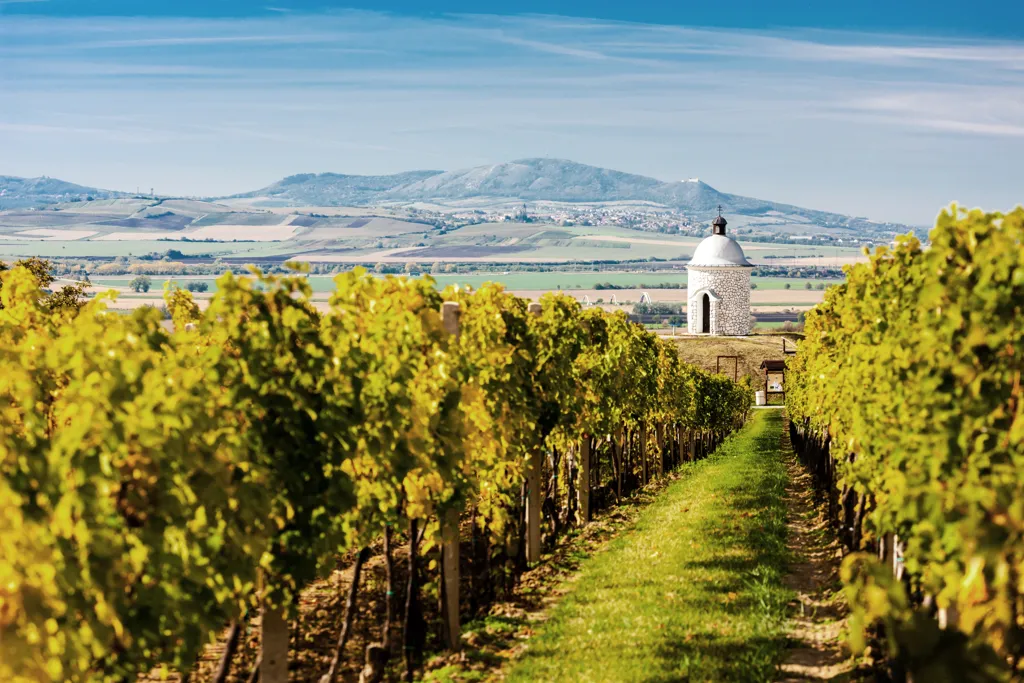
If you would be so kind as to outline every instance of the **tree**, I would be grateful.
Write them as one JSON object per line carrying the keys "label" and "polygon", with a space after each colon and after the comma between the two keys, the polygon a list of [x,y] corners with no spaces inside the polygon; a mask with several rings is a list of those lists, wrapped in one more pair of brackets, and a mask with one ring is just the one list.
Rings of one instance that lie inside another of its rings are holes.
{"label": "tree", "polygon": [[[81,307],[86,285],[82,283],[75,283],[71,285],[65,285],[55,292],[51,287],[56,280],[53,267],[48,260],[31,257],[18,261],[14,264],[15,268],[21,267],[26,269],[37,286],[46,293],[41,300],[43,306],[52,311],[64,310],[74,314]],[[0,273],[10,269],[6,263],[0,261]],[[4,284],[0,280],[0,287]],[[4,308],[0,303],[0,309]]]}
{"label": "tree", "polygon": [[[24,267],[30,272],[38,285],[42,289],[48,289],[56,278],[53,272],[53,268],[49,261],[33,257],[32,257],[15,262],[15,267]],[[1,270],[8,270],[5,263],[0,269]]]}
{"label": "tree", "polygon": [[787,282],[787,283],[784,284],[784,289],[788,290],[791,289],[791,284]]}
{"label": "tree", "polygon": [[387,268],[386,264],[382,262],[378,262],[374,267],[374,272],[378,274],[384,274]]}
{"label": "tree", "polygon": [[442,272],[441,266],[440,262],[435,261],[431,267],[431,274],[438,274]]}
{"label": "tree", "polygon": [[806,282],[805,283],[805,290],[811,290],[812,288],[812,283],[808,281]]}
{"label": "tree", "polygon": [[148,292],[151,286],[151,279],[145,275],[139,275],[129,282],[129,287],[136,292]]}
{"label": "tree", "polygon": [[420,270],[419,266],[416,263],[410,262],[405,264],[404,271],[406,274],[411,275],[418,273]]}
{"label": "tree", "polygon": [[208,283],[204,281],[190,281],[186,283],[186,289],[191,292],[204,292],[208,291]]}
{"label": "tree", "polygon": [[758,284],[754,282],[751,283],[751,288],[752,290],[756,290],[758,288]]}

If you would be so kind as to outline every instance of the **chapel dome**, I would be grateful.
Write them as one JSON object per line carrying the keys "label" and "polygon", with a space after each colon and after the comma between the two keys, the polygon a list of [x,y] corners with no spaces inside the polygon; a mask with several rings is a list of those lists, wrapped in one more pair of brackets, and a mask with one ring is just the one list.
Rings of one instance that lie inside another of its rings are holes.
{"label": "chapel dome", "polygon": [[704,239],[698,246],[687,266],[700,266],[714,267],[731,266],[754,267],[751,263],[747,260],[741,247],[736,241],[726,235],[714,234]]}

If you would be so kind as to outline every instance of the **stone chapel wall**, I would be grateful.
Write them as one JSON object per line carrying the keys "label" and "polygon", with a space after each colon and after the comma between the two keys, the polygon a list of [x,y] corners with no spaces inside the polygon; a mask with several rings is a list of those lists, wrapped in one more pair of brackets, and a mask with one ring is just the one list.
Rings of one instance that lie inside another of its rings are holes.
{"label": "stone chapel wall", "polygon": [[688,288],[687,295],[688,331],[692,334],[698,334],[700,330],[700,303],[698,294],[709,288],[719,300],[712,303],[711,333],[721,335],[747,335],[751,332],[750,317],[750,267],[688,267]]}

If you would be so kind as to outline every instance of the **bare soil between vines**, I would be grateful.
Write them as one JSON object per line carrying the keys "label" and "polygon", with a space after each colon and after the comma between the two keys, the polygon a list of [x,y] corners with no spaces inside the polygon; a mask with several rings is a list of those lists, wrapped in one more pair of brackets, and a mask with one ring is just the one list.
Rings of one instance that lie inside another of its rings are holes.
{"label": "bare soil between vines", "polygon": [[[548,609],[566,593],[581,562],[595,553],[633,523],[641,509],[652,502],[659,491],[679,477],[667,472],[664,478],[622,500],[620,504],[595,513],[594,520],[584,528],[570,530],[543,556],[539,564],[522,575],[510,598],[493,603],[463,625],[463,650],[455,654],[436,654],[441,651],[436,594],[424,589],[421,599],[428,624],[428,653],[416,679],[431,680],[477,680],[493,677],[507,661],[518,656],[537,624],[543,622]],[[299,614],[291,623],[289,681],[315,683],[327,671],[342,623],[345,599],[352,579],[355,551],[344,556],[329,577],[315,582],[300,595]],[[382,641],[387,585],[382,541],[375,543],[363,568],[353,628],[345,649],[337,681],[358,682],[367,644]],[[402,642],[402,615],[404,610],[408,544],[398,535],[393,550],[395,595],[391,656],[386,681],[400,681],[404,670]],[[228,683],[246,683],[256,664],[260,646],[260,621],[258,616],[247,620],[227,679]],[[191,683],[211,680],[222,656],[227,627],[216,645],[207,647],[188,678]],[[164,678],[155,671],[146,681],[182,681],[176,673]],[[430,554],[420,561],[430,561]],[[463,538],[470,537],[465,528]]]}

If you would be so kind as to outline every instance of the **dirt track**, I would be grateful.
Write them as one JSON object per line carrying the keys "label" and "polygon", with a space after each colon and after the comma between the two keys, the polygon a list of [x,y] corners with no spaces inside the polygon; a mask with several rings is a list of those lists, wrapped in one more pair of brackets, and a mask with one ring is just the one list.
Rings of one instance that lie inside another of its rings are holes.
{"label": "dirt track", "polygon": [[848,610],[840,586],[838,575],[842,552],[814,498],[810,475],[794,458],[788,435],[785,431],[782,436],[783,448],[791,478],[786,490],[787,505],[790,512],[787,524],[789,531],[788,545],[794,559],[785,581],[787,586],[796,593],[788,626],[791,645],[781,669],[784,682],[849,680],[857,664],[842,644],[841,634],[846,624]]}

